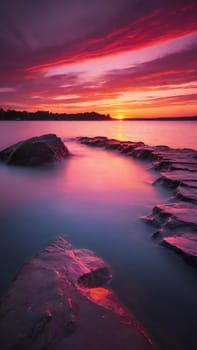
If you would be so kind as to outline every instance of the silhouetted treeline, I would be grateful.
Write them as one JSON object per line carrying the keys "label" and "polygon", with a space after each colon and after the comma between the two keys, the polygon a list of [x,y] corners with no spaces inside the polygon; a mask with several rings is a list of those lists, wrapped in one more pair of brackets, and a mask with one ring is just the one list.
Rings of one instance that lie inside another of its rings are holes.
{"label": "silhouetted treeline", "polygon": [[87,121],[100,120],[102,121],[107,120],[111,120],[111,118],[109,114],[107,115],[101,114],[94,112],[89,112],[73,114],[61,113],[62,114],[57,113],[53,113],[46,111],[42,111],[32,112],[22,111],[8,110],[6,111],[2,109],[0,109],[0,120],[49,120],[54,121],[68,120],[72,121],[77,120]]}

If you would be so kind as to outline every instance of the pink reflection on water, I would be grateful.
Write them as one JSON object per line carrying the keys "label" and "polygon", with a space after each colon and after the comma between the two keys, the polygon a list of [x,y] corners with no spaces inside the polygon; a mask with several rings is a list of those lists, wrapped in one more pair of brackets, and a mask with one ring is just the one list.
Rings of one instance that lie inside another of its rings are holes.
{"label": "pink reflection on water", "polygon": [[0,135],[0,149],[27,138],[48,133],[54,133],[66,140],[66,138],[81,136],[105,136],[118,139],[132,141],[142,141],[147,144],[154,145],[164,144],[174,148],[179,147],[193,148],[197,150],[196,129],[196,122],[189,121],[185,122],[181,121],[171,122],[163,121],[125,121],[119,121],[101,122],[103,121],[88,122],[84,121],[80,122],[50,122],[41,121],[39,122],[1,122]]}
{"label": "pink reflection on water", "polygon": [[[122,201],[128,200],[128,204],[139,205],[143,204],[145,198],[153,200],[154,189],[150,185],[153,180],[152,174],[146,171],[145,166],[123,156],[117,155],[113,152],[95,149],[93,149],[73,143],[66,142],[66,144],[74,155],[69,159],[62,162],[50,168],[29,169],[13,167],[1,166],[1,194],[0,203],[4,208],[30,202],[35,199],[39,199],[49,201],[57,198],[68,203],[73,210],[75,204],[80,207],[89,205],[92,212],[99,204],[98,210],[102,210],[103,203],[104,205],[120,206]],[[65,205],[62,201],[62,210]]]}
{"label": "pink reflection on water", "polygon": [[151,196],[153,189],[149,186],[152,181],[152,175],[146,171],[143,165],[133,161],[133,160],[117,154],[113,152],[95,149],[96,148],[90,149],[85,146],[79,146],[80,156],[71,159],[68,166],[65,170],[65,180],[64,185],[62,182],[62,190],[67,194],[82,198],[85,203],[103,202],[115,205],[115,201],[120,202],[125,197],[133,203],[138,203],[142,201],[144,197]]}

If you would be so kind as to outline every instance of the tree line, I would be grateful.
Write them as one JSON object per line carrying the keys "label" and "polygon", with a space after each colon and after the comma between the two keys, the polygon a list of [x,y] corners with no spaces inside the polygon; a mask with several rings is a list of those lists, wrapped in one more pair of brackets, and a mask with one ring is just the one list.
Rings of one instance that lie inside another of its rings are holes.
{"label": "tree line", "polygon": [[57,120],[61,121],[68,120],[72,121],[73,120],[85,120],[89,121],[94,120],[111,120],[111,118],[109,114],[106,115],[95,112],[88,112],[72,114],[62,113],[54,113],[46,111],[39,111],[33,112],[21,111],[11,110],[9,109],[5,111],[4,109],[0,108],[0,120],[50,120],[52,121]]}

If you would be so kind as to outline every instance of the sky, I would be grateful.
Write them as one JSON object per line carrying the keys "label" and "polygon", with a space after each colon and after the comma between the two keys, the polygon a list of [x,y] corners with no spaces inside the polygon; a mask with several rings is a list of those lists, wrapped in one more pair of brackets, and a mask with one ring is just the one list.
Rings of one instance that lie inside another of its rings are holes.
{"label": "sky", "polygon": [[25,110],[30,111],[42,110],[60,113],[71,113],[93,111],[108,114],[115,118],[134,117],[152,117],[185,116],[196,115],[197,93],[197,0],[54,0],[1,0],[0,5],[0,107],[7,109]]}

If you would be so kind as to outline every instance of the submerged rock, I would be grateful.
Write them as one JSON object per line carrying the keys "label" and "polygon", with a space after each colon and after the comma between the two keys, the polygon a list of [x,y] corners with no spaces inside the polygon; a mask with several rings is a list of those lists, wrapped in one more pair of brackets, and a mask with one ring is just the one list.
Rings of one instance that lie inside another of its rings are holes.
{"label": "submerged rock", "polygon": [[15,281],[13,281],[7,293],[2,299],[0,305],[0,343],[3,350],[13,350],[17,349],[24,350],[65,350],[80,350],[87,349],[106,350],[110,349],[139,350],[152,349],[151,341],[142,328],[121,304],[113,291],[103,285],[111,279],[111,272],[106,263],[91,251],[86,249],[73,249],[63,238],[59,238],[26,264],[22,268]]}
{"label": "submerged rock", "polygon": [[160,177],[155,182],[155,184],[161,184],[169,187],[173,191],[174,197],[169,199],[173,202],[169,205],[164,204],[155,206],[151,214],[142,218],[147,222],[159,228],[152,236],[157,239],[162,243],[172,248],[183,255],[188,257],[187,262],[195,263],[197,254],[197,242],[196,244],[197,233],[197,151],[190,149],[173,149],[167,146],[151,146],[146,145],[142,142],[121,141],[99,137],[89,138],[85,138],[78,138],[79,142],[92,146],[102,145],[105,149],[113,149],[127,156],[143,160],[151,161],[154,169],[161,172]]}
{"label": "submerged rock", "polygon": [[54,134],[48,134],[37,137],[34,137],[20,142],[9,147],[0,152],[0,160],[12,165],[30,166],[34,166],[41,165],[54,162],[54,161],[58,161],[64,158],[69,156],[69,152],[67,148],[64,144],[61,139]]}

